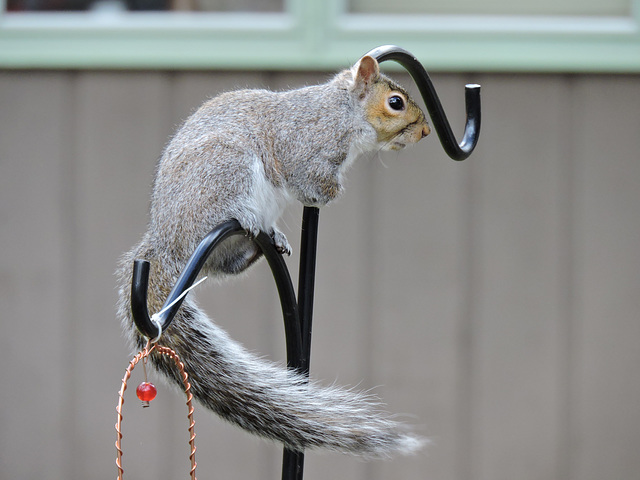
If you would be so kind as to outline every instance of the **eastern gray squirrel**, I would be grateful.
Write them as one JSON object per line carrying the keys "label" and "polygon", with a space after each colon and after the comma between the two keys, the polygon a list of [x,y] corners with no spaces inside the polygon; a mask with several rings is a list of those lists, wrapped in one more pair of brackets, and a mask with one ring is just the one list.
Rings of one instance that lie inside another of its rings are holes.
{"label": "eastern gray squirrel", "polygon": [[[136,258],[150,261],[148,304],[150,312],[159,311],[192,252],[200,242],[217,224],[235,218],[247,232],[247,236],[233,236],[220,245],[208,260],[201,273],[216,277],[242,272],[262,255],[251,238],[261,231],[270,234],[280,254],[292,252],[285,235],[275,225],[284,208],[295,199],[309,206],[324,206],[343,192],[342,176],[359,153],[401,149],[427,136],[431,132],[423,113],[405,90],[380,72],[377,60],[365,55],[354,67],[343,71],[327,83],[289,91],[241,90],[222,94],[203,104],[181,127],[167,145],[158,166],[153,189],[148,229],[140,243],[124,256],[118,269],[119,291],[118,314],[133,346],[142,348],[146,342],[133,323],[130,306],[132,264]],[[381,410],[377,402],[366,395],[336,387],[324,387],[280,365],[257,357],[235,342],[199,309],[189,294],[169,327],[158,342],[177,351],[190,377],[194,398],[223,418],[251,432],[279,441],[295,451],[318,447],[370,457],[383,457],[398,453],[412,453],[425,443]],[[180,386],[182,382],[174,365],[162,355],[151,355],[154,366]]]}

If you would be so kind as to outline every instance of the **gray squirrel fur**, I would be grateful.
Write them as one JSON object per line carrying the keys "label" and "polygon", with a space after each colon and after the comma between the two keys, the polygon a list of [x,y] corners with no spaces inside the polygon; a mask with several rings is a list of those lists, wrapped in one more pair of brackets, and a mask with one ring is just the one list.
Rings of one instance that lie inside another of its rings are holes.
{"label": "gray squirrel fur", "polygon": [[[270,234],[279,253],[291,252],[286,237],[274,225],[286,206],[296,200],[310,206],[323,206],[342,193],[342,174],[359,154],[384,150],[398,150],[425,137],[430,131],[422,111],[401,87],[380,73],[377,61],[365,56],[353,67],[340,73],[327,83],[290,91],[242,90],[222,94],[205,103],[181,127],[167,145],[158,166],[152,196],[149,225],[140,243],[123,256],[118,272],[119,290],[118,314],[133,348],[141,348],[147,342],[136,329],[130,313],[130,291],[133,260],[142,258],[150,262],[148,305],[150,313],[159,311],[192,252],[209,230],[228,219],[237,219],[249,235],[228,238],[207,261],[202,273],[216,278],[241,272],[261,257],[251,238],[261,230]],[[317,447],[369,457],[386,457],[398,453],[409,454],[420,448],[425,442],[382,410],[380,405],[373,397],[344,388],[322,386],[284,367],[251,354],[219,328],[196,306],[192,293],[187,296],[169,328],[161,336],[159,343],[177,351],[191,379],[193,396],[206,407],[245,430],[282,443],[295,451]],[[172,363],[163,356],[151,354],[154,367],[180,386],[182,381]]]}

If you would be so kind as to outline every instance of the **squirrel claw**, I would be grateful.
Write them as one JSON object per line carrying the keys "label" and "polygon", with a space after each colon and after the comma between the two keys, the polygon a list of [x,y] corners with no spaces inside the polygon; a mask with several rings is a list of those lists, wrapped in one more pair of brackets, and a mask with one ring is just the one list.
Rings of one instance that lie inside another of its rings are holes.
{"label": "squirrel claw", "polygon": [[292,252],[290,248],[288,248],[276,245],[275,247],[277,252],[282,255],[287,254],[285,255],[290,256]]}
{"label": "squirrel claw", "polygon": [[280,255],[286,254],[290,256],[292,252],[291,246],[290,246],[286,237],[283,233],[277,230],[275,230],[271,233],[271,237],[276,250]]}
{"label": "squirrel claw", "polygon": [[260,231],[259,229],[254,229],[256,230],[250,229],[246,229],[246,236],[251,240],[253,240],[259,235]]}

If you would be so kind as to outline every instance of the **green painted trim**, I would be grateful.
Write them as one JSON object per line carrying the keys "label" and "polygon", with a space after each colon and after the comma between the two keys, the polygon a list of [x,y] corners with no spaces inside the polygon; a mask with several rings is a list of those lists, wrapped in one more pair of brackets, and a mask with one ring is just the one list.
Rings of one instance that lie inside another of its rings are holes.
{"label": "green painted trim", "polygon": [[538,71],[561,72],[640,72],[640,0],[633,0],[633,17],[541,17],[430,15],[415,16],[393,15],[350,15],[345,13],[344,0],[307,1],[288,0],[286,14],[201,14],[161,13],[95,15],[91,14],[6,14],[0,16],[0,68],[48,68],[205,69],[338,69],[350,64],[369,49],[382,44],[397,44],[412,52],[432,71]]}

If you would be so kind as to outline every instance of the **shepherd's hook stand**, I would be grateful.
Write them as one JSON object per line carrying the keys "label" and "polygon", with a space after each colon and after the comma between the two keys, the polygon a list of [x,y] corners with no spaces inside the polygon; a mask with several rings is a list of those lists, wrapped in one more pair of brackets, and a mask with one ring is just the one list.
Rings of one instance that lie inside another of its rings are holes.
{"label": "shepherd's hook stand", "polygon": [[[266,258],[277,286],[284,320],[288,367],[308,375],[310,356],[319,210],[314,207],[304,207],[303,213],[298,292],[297,298],[286,263],[275,248],[268,234],[261,232],[254,240]],[[230,236],[247,233],[235,219],[218,225],[204,238],[191,257],[165,302],[164,307],[171,305],[152,321],[147,310],[147,293],[150,263],[143,260],[135,260],[133,271],[131,309],[136,326],[143,335],[153,340],[169,327],[184,298],[183,293],[193,285],[199,273],[209,256],[218,245]],[[367,53],[379,62],[394,60],[405,68],[411,75],[418,87],[444,150],[454,160],[464,160],[472,153],[478,141],[481,119],[480,96],[480,86],[473,84],[465,86],[466,113],[467,117],[462,142],[457,142],[429,76],[423,66],[411,53],[397,46],[381,46]],[[288,450],[285,446],[283,457],[282,480],[301,480],[303,476],[304,452]]]}

